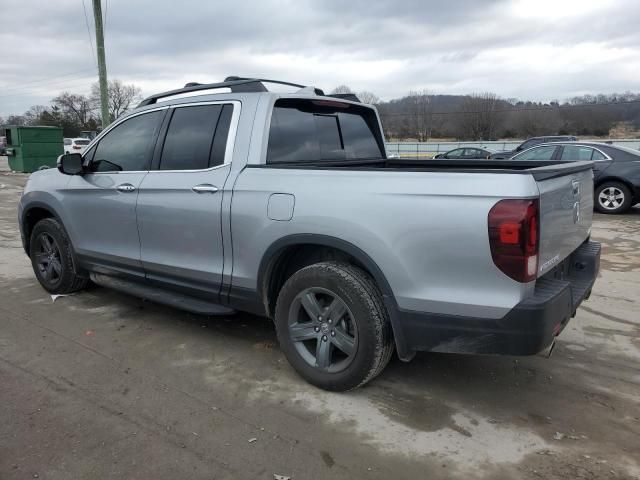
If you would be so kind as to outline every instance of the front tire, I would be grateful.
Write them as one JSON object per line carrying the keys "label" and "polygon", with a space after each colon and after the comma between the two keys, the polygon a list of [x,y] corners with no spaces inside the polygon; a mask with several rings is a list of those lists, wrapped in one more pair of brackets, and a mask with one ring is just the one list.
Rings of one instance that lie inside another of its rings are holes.
{"label": "front tire", "polygon": [[43,288],[52,294],[68,294],[87,287],[88,279],[79,276],[75,271],[73,259],[73,253],[70,241],[66,233],[58,221],[52,218],[47,218],[38,222],[33,229],[30,238],[30,257],[35,275]]}
{"label": "front tire", "polygon": [[322,262],[305,267],[295,273],[286,281],[279,294],[276,306],[275,319],[278,340],[285,356],[294,369],[308,382],[322,389],[333,391],[347,391],[363,385],[379,374],[389,362],[394,346],[389,318],[380,291],[368,274],[355,266],[340,262]]}
{"label": "front tire", "polygon": [[595,189],[595,207],[598,212],[609,214],[617,214],[626,212],[632,205],[633,201],[631,192],[627,186],[619,182],[604,182]]}

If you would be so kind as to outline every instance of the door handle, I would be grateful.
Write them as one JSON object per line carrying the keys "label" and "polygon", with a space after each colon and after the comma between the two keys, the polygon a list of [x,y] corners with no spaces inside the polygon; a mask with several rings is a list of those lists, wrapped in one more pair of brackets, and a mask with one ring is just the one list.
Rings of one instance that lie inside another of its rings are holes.
{"label": "door handle", "polygon": [[215,193],[219,190],[216,186],[209,184],[200,184],[192,187],[192,190],[197,193]]}
{"label": "door handle", "polygon": [[574,196],[578,196],[580,193],[580,182],[576,180],[573,180],[572,183],[572,191]]}
{"label": "door handle", "polygon": [[116,189],[121,192],[132,192],[136,190],[136,187],[129,183],[125,183],[117,186]]}

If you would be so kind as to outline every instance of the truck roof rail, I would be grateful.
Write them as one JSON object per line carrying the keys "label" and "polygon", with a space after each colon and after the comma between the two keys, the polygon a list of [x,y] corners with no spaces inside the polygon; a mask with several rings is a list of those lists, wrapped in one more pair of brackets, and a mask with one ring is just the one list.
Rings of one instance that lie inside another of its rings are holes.
{"label": "truck roof rail", "polygon": [[[182,88],[176,89],[155,94],[146,98],[139,103],[138,107],[154,104],[160,99],[180,94],[222,88],[230,88],[232,92],[267,92],[268,90],[263,83],[270,83],[290,86],[302,89],[307,87],[303,85],[283,81],[257,78],[248,78],[233,76],[229,76],[222,82],[205,84],[194,82],[189,82]],[[325,95],[321,89],[314,88],[315,95]]]}

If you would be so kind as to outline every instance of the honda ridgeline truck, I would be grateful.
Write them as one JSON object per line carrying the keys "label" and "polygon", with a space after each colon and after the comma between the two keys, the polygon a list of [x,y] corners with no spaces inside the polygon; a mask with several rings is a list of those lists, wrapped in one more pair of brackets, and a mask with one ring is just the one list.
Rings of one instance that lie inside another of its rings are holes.
{"label": "honda ridgeline truck", "polygon": [[293,368],[309,382],[324,389],[342,391],[364,385],[382,371],[394,351],[408,362],[417,351],[523,355],[546,352],[591,290],[599,268],[600,244],[590,241],[593,204],[592,163],[517,162],[509,160],[393,160],[386,157],[382,128],[375,107],[359,103],[354,96],[328,96],[318,89],[291,84],[295,93],[271,93],[264,85],[272,81],[231,77],[218,84],[194,84],[147,98],[134,110],[108,127],[80,154],[61,155],[57,168],[32,173],[19,204],[19,220],[23,243],[39,282],[49,292],[60,295],[82,289],[90,282],[204,315],[228,315],[241,310],[273,319],[281,349]]}

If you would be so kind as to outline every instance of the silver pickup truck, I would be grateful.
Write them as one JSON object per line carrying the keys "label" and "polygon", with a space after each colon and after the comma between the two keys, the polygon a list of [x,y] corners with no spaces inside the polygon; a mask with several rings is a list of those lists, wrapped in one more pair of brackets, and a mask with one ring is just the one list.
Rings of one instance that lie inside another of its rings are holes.
{"label": "silver pickup truck", "polygon": [[395,349],[400,359],[409,361],[417,351],[529,355],[548,350],[581,303],[590,293],[599,269],[600,245],[590,241],[593,201],[592,171],[590,162],[531,164],[506,160],[393,160],[386,157],[383,134],[376,109],[348,96],[328,96],[318,89],[291,84],[295,93],[271,93],[264,85],[272,81],[232,77],[218,84],[194,84],[147,98],[139,107],[104,130],[82,154],[61,155],[57,168],[31,174],[20,203],[19,220],[23,243],[39,282],[50,293],[67,293],[84,288],[88,281],[200,314],[225,316],[241,310],[273,319],[281,349],[293,368],[310,383],[325,389],[343,391],[363,385],[382,371]]}

